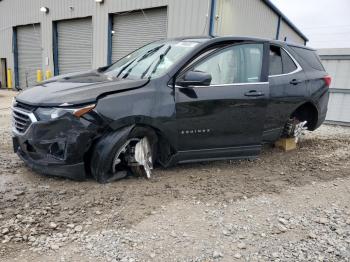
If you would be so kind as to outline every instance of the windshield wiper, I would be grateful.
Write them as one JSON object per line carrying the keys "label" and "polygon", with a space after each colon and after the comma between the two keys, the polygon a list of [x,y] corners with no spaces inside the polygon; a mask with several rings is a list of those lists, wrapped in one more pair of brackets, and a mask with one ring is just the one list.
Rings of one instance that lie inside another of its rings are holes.
{"label": "windshield wiper", "polygon": [[[116,76],[117,79],[131,64],[133,64],[138,58],[139,57],[135,57],[135,58],[131,60],[131,61],[121,68]],[[143,58],[145,56],[147,57],[151,52],[152,54],[155,49],[157,50],[163,46],[163,45],[160,46],[158,46],[152,49],[147,51],[141,58]],[[114,66],[112,65],[108,67]]]}
{"label": "windshield wiper", "polygon": [[136,61],[137,63],[127,71],[123,77],[122,77],[123,79],[127,77],[137,64],[139,62],[145,59],[156,52],[164,46],[164,44],[159,46],[158,46],[146,52],[143,56],[138,59],[138,58],[133,59],[131,62],[124,67],[122,69],[118,74],[117,77],[119,77],[123,71],[129,67],[132,64]]}
{"label": "windshield wiper", "polygon": [[121,68],[116,77],[117,78],[121,75],[123,71],[127,69],[137,58],[138,57],[135,58],[124,66],[124,67]]}
{"label": "windshield wiper", "polygon": [[[162,54],[160,54],[159,58],[155,66],[154,67],[154,68],[148,78],[150,79],[152,75],[156,72],[160,64],[163,62],[164,58],[171,49],[172,47],[169,45],[166,49]],[[147,73],[153,64],[152,62],[151,64],[143,73],[141,77],[141,79],[144,78],[144,77]]]}

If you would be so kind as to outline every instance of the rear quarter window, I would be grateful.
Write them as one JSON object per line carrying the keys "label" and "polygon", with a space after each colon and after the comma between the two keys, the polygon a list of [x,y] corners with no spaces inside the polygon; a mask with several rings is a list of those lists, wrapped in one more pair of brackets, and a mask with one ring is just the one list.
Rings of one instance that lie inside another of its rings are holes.
{"label": "rear quarter window", "polygon": [[291,47],[309,66],[316,70],[321,71],[325,71],[325,70],[316,52],[316,51],[311,50],[303,48],[295,47]]}

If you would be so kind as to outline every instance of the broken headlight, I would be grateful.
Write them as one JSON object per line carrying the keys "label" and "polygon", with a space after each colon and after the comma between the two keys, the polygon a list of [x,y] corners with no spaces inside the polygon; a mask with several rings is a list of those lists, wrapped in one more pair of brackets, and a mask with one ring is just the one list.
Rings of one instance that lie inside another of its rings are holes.
{"label": "broken headlight", "polygon": [[41,107],[36,110],[35,113],[40,120],[49,120],[58,118],[66,114],[71,114],[78,118],[89,112],[93,110],[95,106],[95,104],[91,104],[93,105],[82,106],[84,107],[72,108],[45,108]]}

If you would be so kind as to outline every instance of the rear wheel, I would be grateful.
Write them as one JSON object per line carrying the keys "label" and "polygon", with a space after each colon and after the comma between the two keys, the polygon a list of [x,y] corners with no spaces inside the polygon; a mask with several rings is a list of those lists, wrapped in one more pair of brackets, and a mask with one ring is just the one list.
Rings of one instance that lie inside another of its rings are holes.
{"label": "rear wheel", "polygon": [[290,118],[285,125],[284,129],[283,130],[282,137],[286,138],[290,138],[294,137],[294,132],[296,127],[300,122],[301,121],[296,118]]}
{"label": "rear wheel", "polygon": [[305,130],[309,130],[311,131],[315,130],[317,124],[318,118],[318,112],[316,107],[312,104],[308,102],[300,106],[292,113],[290,118],[285,125],[282,134],[281,138],[294,138],[298,139],[304,132]]}
{"label": "rear wheel", "polygon": [[298,139],[302,134],[303,136],[304,131],[307,130],[306,124],[307,126],[307,121],[300,121],[298,118],[294,117],[290,119],[289,119],[286,124],[283,130],[282,134],[282,138],[294,138]]}

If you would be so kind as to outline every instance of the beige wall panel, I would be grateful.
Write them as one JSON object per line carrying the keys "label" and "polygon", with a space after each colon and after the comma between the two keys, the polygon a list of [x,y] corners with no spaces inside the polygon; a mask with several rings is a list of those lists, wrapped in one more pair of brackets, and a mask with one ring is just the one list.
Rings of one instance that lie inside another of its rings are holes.
{"label": "beige wall panel", "polygon": [[302,45],[304,45],[304,39],[299,36],[286,22],[282,20],[281,22],[280,29],[279,40],[285,41],[283,40],[287,37],[287,41],[290,42]]}
{"label": "beige wall panel", "polygon": [[250,36],[272,39],[276,37],[278,17],[266,4],[259,0],[217,0],[218,5],[217,6],[216,14],[218,18],[215,23],[216,27],[216,35],[227,35]]}

